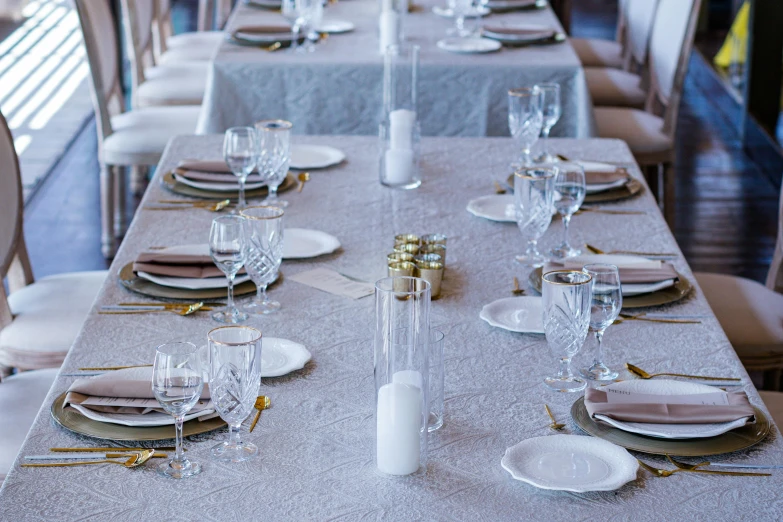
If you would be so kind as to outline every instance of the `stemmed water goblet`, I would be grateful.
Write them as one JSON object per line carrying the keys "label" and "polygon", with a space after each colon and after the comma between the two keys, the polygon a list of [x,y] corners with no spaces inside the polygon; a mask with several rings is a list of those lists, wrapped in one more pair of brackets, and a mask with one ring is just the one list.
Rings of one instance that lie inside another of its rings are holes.
{"label": "stemmed water goblet", "polygon": [[551,163],[555,161],[555,158],[549,154],[548,145],[549,134],[552,128],[557,122],[561,115],[561,106],[560,85],[556,83],[546,83],[537,85],[541,92],[542,124],[541,136],[542,138],[542,153],[537,160],[542,163]]}
{"label": "stemmed water goblet", "polygon": [[175,432],[176,448],[174,458],[157,466],[160,474],[173,478],[180,479],[201,473],[200,463],[189,460],[182,450],[183,438],[182,430],[185,415],[199,401],[204,385],[204,377],[197,347],[190,342],[174,342],[161,345],[157,348],[152,372],[152,390],[155,397],[165,411],[175,418]]}
{"label": "stemmed water goblet", "polygon": [[239,197],[237,210],[241,210],[246,206],[245,199],[245,184],[248,176],[256,166],[257,156],[257,140],[255,130],[251,127],[232,127],[225,132],[223,146],[223,156],[224,160],[231,171],[238,179],[239,183]]}
{"label": "stemmed water goblet", "polygon": [[229,215],[216,218],[212,222],[209,241],[211,257],[216,266],[227,276],[227,304],[225,309],[213,313],[212,318],[221,323],[234,324],[244,321],[248,318],[247,314],[238,310],[234,304],[233,293],[234,280],[237,273],[244,264],[244,245],[245,241],[244,226],[244,218],[239,215]]}
{"label": "stemmed water goblet", "polygon": [[551,251],[551,255],[559,259],[563,259],[580,255],[582,251],[571,246],[569,242],[569,228],[571,217],[580,207],[584,200],[586,192],[585,176],[583,166],[572,163],[559,163],[557,166],[558,172],[555,178],[554,197],[554,206],[562,218],[564,233],[563,242]]}
{"label": "stemmed water goblet", "polygon": [[577,392],[586,388],[586,381],[573,375],[570,366],[571,360],[585,342],[591,318],[592,277],[585,272],[573,270],[560,270],[545,273],[542,278],[543,320],[547,343],[560,362],[559,370],[556,376],[544,378],[544,382],[550,389],[561,392]]}
{"label": "stemmed water goblet", "polygon": [[554,182],[559,168],[552,166],[547,167],[524,167],[514,172],[514,207],[516,221],[521,232],[527,243],[525,255],[516,256],[516,260],[526,266],[535,267],[543,265],[547,260],[538,250],[537,241],[544,233],[551,223],[554,192]]}
{"label": "stemmed water goblet", "polygon": [[[323,14],[323,0],[283,0],[282,5],[282,12],[285,18],[289,20],[292,24],[292,31],[294,40],[292,43],[292,49],[296,52],[312,52],[316,49],[313,41],[318,39],[315,29],[321,22]],[[305,37],[304,46],[298,45],[302,32]]]}
{"label": "stemmed water goblet", "polygon": [[278,188],[287,175],[290,161],[290,137],[292,126],[290,122],[283,120],[262,120],[255,124],[258,141],[258,169],[268,186],[269,193],[267,198],[260,203],[265,206],[273,206],[283,208],[287,206],[288,202],[278,198],[277,193]]}
{"label": "stemmed water goblet", "polygon": [[593,364],[588,368],[582,369],[581,373],[585,378],[595,381],[612,381],[618,377],[618,372],[612,370],[603,363],[602,343],[603,335],[606,329],[611,326],[620,313],[622,306],[622,298],[621,283],[618,269],[615,265],[605,264],[588,264],[583,267],[583,271],[592,277],[592,290],[591,313],[589,328],[594,333],[597,343]]}
{"label": "stemmed water goblet", "polygon": [[213,447],[212,452],[213,457],[221,461],[240,462],[256,456],[259,450],[254,444],[242,441],[240,433],[241,424],[252,412],[258,395],[261,377],[262,345],[262,336],[260,331],[254,328],[245,326],[226,326],[213,329],[208,334],[208,344],[210,359],[210,393],[213,405],[220,416],[229,426],[228,440]]}
{"label": "stemmed water goblet", "polygon": [[471,9],[473,4],[473,0],[448,0],[448,6],[452,13],[455,23],[454,27],[449,29],[447,32],[448,35],[455,35],[461,38],[469,36],[472,32],[465,27],[465,20],[467,15]]}
{"label": "stemmed water goblet", "polygon": [[508,111],[509,129],[521,152],[518,163],[512,163],[512,167],[531,165],[531,149],[538,139],[543,125],[542,101],[541,90],[536,86],[508,90]]}
{"label": "stemmed water goblet", "polygon": [[269,299],[266,292],[267,286],[275,279],[282,260],[284,235],[283,220],[284,211],[280,208],[259,206],[246,208],[240,215],[245,218],[245,267],[247,271],[257,288],[257,297],[243,308],[246,312],[254,314],[266,314],[274,312],[280,309],[280,303]]}

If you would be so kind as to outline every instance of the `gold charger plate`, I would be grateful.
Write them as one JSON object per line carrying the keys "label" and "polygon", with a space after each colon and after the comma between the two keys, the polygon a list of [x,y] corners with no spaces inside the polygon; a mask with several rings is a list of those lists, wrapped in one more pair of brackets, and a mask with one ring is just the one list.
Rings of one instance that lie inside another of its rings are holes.
{"label": "gold charger plate", "polygon": [[[53,403],[51,409],[51,415],[55,422],[62,427],[71,431],[94,438],[118,441],[152,441],[176,438],[174,425],[150,427],[134,427],[101,422],[90,419],[73,409],[66,409],[64,405],[66,393],[62,393]],[[183,436],[188,436],[202,434],[227,425],[219,416],[209,420],[201,421],[194,419],[183,424]]]}
{"label": "gold charger plate", "polygon": [[[164,174],[161,179],[162,185],[172,192],[186,196],[207,199],[217,199],[221,200],[229,198],[234,199],[238,198],[238,191],[214,191],[199,189],[179,182],[174,178],[173,171],[169,171]],[[296,186],[298,182],[295,176],[289,172],[284,180],[278,188],[278,192],[281,193],[291,189]],[[257,189],[244,191],[246,198],[252,198],[265,197],[268,193],[268,188],[265,186]]]}
{"label": "gold charger plate", "polygon": [[[133,271],[133,264],[132,262],[125,265],[121,270],[119,276],[120,283],[126,288],[130,290],[147,296],[176,299],[200,300],[225,298],[227,294],[227,289],[223,288],[192,290],[176,288],[159,285],[153,282],[137,276]],[[250,294],[256,292],[256,285],[250,280],[234,286],[234,296],[240,296]],[[278,271],[278,277],[275,282],[279,281],[282,277],[282,273]]]}
{"label": "gold charger plate", "polygon": [[654,455],[689,456],[706,456],[727,453],[741,450],[759,443],[768,435],[770,427],[768,420],[760,410],[754,407],[756,423],[744,426],[714,437],[694,439],[680,439],[676,440],[651,437],[631,433],[606,425],[597,423],[591,419],[584,405],[584,397],[580,397],[573,405],[571,409],[571,415],[577,426],[589,434],[628,449]]}
{"label": "gold charger plate", "polygon": [[[623,297],[622,309],[631,309],[648,307],[674,303],[686,297],[692,291],[692,284],[684,277],[678,273],[679,278],[673,286],[654,292],[627,297]],[[541,292],[542,267],[538,267],[532,271],[528,279],[530,284],[536,291]]]}
{"label": "gold charger plate", "polygon": [[[625,185],[612,189],[596,193],[586,195],[583,203],[595,203],[617,201],[629,198],[641,192],[643,187],[642,183],[634,178],[629,178]],[[508,177],[507,182],[510,187],[514,188],[514,178],[513,174]]]}

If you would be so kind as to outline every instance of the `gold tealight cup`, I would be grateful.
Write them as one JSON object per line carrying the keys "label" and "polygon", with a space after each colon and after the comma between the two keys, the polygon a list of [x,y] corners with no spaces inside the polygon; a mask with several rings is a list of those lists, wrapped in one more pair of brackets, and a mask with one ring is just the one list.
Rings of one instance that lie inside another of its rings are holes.
{"label": "gold tealight cup", "polygon": [[434,244],[439,244],[445,247],[447,242],[447,237],[443,234],[427,234],[421,237],[421,242],[423,245]]}
{"label": "gold tealight cup", "polygon": [[417,264],[417,272],[419,277],[429,282],[431,286],[431,298],[436,298],[439,296],[444,269],[444,265],[439,262],[422,262]]}
{"label": "gold tealight cup", "polygon": [[414,255],[407,253],[394,252],[387,255],[387,264],[390,265],[395,263],[404,262],[414,262]]}
{"label": "gold tealight cup", "polygon": [[418,252],[422,254],[436,254],[441,256],[441,262],[445,268],[446,260],[446,248],[443,244],[433,243],[429,244],[422,245]]}
{"label": "gold tealight cup", "polygon": [[411,255],[415,255],[419,253],[420,249],[418,244],[408,243],[404,244],[395,245],[394,250],[395,253],[406,253]]}
{"label": "gold tealight cup", "polygon": [[397,262],[395,263],[389,263],[387,272],[389,277],[413,277],[417,266],[410,262]]}
{"label": "gold tealight cup", "polygon": [[400,234],[395,236],[395,244],[411,244],[420,245],[421,242],[419,236],[412,234]]}
{"label": "gold tealight cup", "polygon": [[421,253],[413,257],[413,262],[417,265],[421,263],[432,262],[438,263],[442,263],[442,258],[439,254],[429,253],[427,254]]}

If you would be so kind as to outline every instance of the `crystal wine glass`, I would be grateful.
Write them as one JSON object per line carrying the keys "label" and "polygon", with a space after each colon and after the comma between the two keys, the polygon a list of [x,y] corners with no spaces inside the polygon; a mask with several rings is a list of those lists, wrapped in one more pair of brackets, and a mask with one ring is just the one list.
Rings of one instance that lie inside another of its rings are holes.
{"label": "crystal wine glass", "polygon": [[232,127],[225,132],[223,146],[223,156],[226,163],[231,171],[239,180],[239,197],[237,210],[245,209],[245,185],[247,178],[256,166],[257,156],[257,140],[255,130],[251,127]]}
{"label": "crystal wine glass", "polygon": [[586,192],[585,176],[583,166],[572,163],[558,163],[557,167],[558,171],[555,181],[554,207],[562,217],[564,232],[563,242],[552,250],[551,254],[556,258],[563,259],[580,255],[582,251],[571,246],[569,242],[569,228],[571,217],[580,207],[584,200]]}
{"label": "crystal wine glass", "polygon": [[560,118],[561,114],[561,106],[560,85],[556,83],[545,83],[537,85],[541,92],[541,102],[543,121],[541,133],[542,135],[542,154],[537,160],[542,163],[551,163],[555,161],[555,158],[549,154],[548,145],[549,134],[552,128]]}
{"label": "crystal wine glass", "polygon": [[299,23],[306,38],[303,46],[298,49],[301,52],[314,52],[316,47],[314,41],[319,39],[315,29],[321,22],[323,14],[323,0],[295,0],[298,17],[297,23]]}
{"label": "crystal wine glass", "polygon": [[554,182],[558,171],[557,167],[550,166],[548,167],[524,167],[516,171],[514,175],[514,207],[516,221],[523,236],[527,242],[527,247],[524,255],[516,256],[516,260],[526,266],[535,267],[543,265],[547,260],[537,249],[537,241],[542,236],[551,223],[554,192]]}
{"label": "crystal wine glass", "polygon": [[577,392],[586,388],[586,381],[573,375],[570,366],[571,360],[585,342],[591,318],[591,301],[592,279],[590,275],[581,271],[569,270],[547,272],[542,278],[543,320],[545,333],[548,345],[560,362],[558,375],[544,378],[545,384],[552,390],[563,392]]}
{"label": "crystal wine glass", "polygon": [[469,36],[472,32],[465,27],[465,20],[467,15],[470,11],[473,4],[473,0],[448,0],[448,6],[452,13],[455,22],[455,26],[447,31],[447,34],[451,35],[455,35],[462,38]]}
{"label": "crystal wine glass", "polygon": [[283,222],[284,211],[280,208],[259,206],[246,208],[241,214],[245,219],[245,267],[247,271],[257,288],[257,296],[253,301],[243,307],[246,312],[253,314],[266,314],[274,312],[280,309],[280,303],[269,299],[266,292],[267,287],[275,278],[282,260],[284,235]]}
{"label": "crystal wine glass", "polygon": [[519,163],[512,163],[512,167],[531,165],[531,149],[538,139],[543,123],[543,117],[541,101],[541,90],[536,86],[508,90],[508,108],[509,130],[521,151]]}
{"label": "crystal wine glass", "polygon": [[244,218],[239,215],[228,215],[215,218],[212,223],[209,242],[211,256],[214,263],[227,276],[227,304],[225,309],[214,313],[212,317],[218,322],[230,324],[234,324],[244,321],[248,318],[247,314],[238,310],[234,304],[233,293],[234,278],[244,264]]}
{"label": "crystal wine glass", "polygon": [[165,411],[175,418],[175,429],[176,449],[174,458],[157,466],[159,473],[172,478],[180,479],[201,473],[200,463],[189,460],[182,450],[183,436],[182,432],[185,414],[199,401],[204,385],[204,380],[198,350],[194,344],[187,342],[172,342],[157,347],[152,376],[152,390],[155,397]]}
{"label": "crystal wine glass", "polygon": [[296,4],[296,0],[282,0],[281,11],[283,16],[291,23],[292,31],[292,35],[291,50],[294,52],[298,52],[299,41],[301,29],[302,28],[299,21],[299,16]]}
{"label": "crystal wine glass", "polygon": [[588,264],[583,267],[583,271],[592,277],[592,291],[591,314],[589,328],[594,334],[597,342],[597,346],[592,366],[581,370],[581,374],[587,379],[597,381],[612,381],[618,377],[618,372],[612,370],[603,363],[602,342],[604,332],[611,325],[618,316],[622,307],[622,300],[621,283],[618,269],[615,265],[605,264]]}
{"label": "crystal wine glass", "polygon": [[258,170],[268,185],[269,195],[261,204],[265,206],[273,206],[283,208],[287,206],[288,202],[278,198],[277,193],[278,188],[287,175],[290,161],[290,137],[292,126],[290,122],[283,120],[262,120],[255,124],[259,144],[258,153]]}
{"label": "crystal wine glass", "polygon": [[226,326],[213,329],[208,334],[210,357],[210,392],[213,405],[220,416],[229,426],[228,440],[213,447],[212,452],[213,457],[221,461],[240,462],[256,456],[259,450],[254,444],[241,441],[240,430],[241,424],[253,410],[260,386],[262,353],[262,333],[255,328],[244,326]]}

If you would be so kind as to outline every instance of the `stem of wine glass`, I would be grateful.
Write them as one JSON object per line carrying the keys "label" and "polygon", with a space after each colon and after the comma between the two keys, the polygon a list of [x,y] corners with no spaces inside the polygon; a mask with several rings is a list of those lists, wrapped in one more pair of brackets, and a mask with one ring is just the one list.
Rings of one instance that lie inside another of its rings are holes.
{"label": "stem of wine glass", "polygon": [[241,444],[241,438],[240,434],[241,422],[235,425],[229,425],[229,431],[228,444],[232,446],[237,446]]}
{"label": "stem of wine glass", "polygon": [[258,290],[258,298],[260,302],[265,303],[268,301],[267,292],[266,294],[267,286],[268,286],[265,282],[264,284],[258,285],[257,292]]}
{"label": "stem of wine glass", "polygon": [[562,379],[567,379],[572,377],[572,373],[570,367],[571,357],[560,357],[560,365],[558,373],[558,377]]}
{"label": "stem of wine glass", "polygon": [[269,191],[268,196],[266,200],[268,204],[274,204],[278,201],[278,197],[277,193],[278,189],[278,185],[269,185],[268,188]]}
{"label": "stem of wine glass", "polygon": [[233,287],[234,283],[235,273],[229,273],[226,275],[228,283],[226,313],[233,316],[235,312],[234,300],[233,293]]}
{"label": "stem of wine glass", "polygon": [[296,52],[298,49],[298,45],[299,35],[301,28],[299,20],[297,19],[292,26],[293,40],[291,46],[292,51]]}
{"label": "stem of wine glass", "polygon": [[532,239],[528,241],[526,251],[526,256],[531,259],[540,256],[537,247],[537,239]]}
{"label": "stem of wine glass", "polygon": [[563,245],[566,249],[570,250],[569,233],[569,227],[572,214],[569,213],[562,215],[562,219],[564,227],[564,236]]}
{"label": "stem of wine glass", "polygon": [[459,14],[461,15],[456,16],[455,23],[457,31],[457,33],[460,37],[464,32],[464,24],[465,18],[464,14]]}
{"label": "stem of wine glass", "polygon": [[246,177],[242,175],[239,179],[239,198],[237,208],[239,210],[244,209],[246,205],[245,200],[245,189]]}
{"label": "stem of wine glass", "polygon": [[529,165],[532,163],[530,157],[531,157],[531,153],[532,145],[527,145],[527,146],[523,148],[522,159],[522,165]]}
{"label": "stem of wine glass", "polygon": [[597,342],[597,346],[595,358],[594,363],[595,366],[599,365],[603,365],[602,346],[602,341],[604,330],[595,330],[595,335]]}
{"label": "stem of wine glass", "polygon": [[542,156],[547,159],[549,155],[548,148],[548,143],[549,135],[551,130],[551,126],[545,126],[542,131]]}
{"label": "stem of wine glass", "polygon": [[180,463],[184,461],[184,454],[182,446],[183,444],[183,431],[184,415],[179,416],[175,416],[175,453],[174,462]]}

